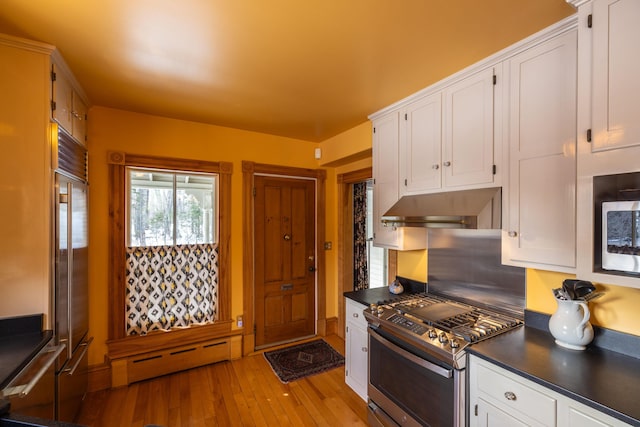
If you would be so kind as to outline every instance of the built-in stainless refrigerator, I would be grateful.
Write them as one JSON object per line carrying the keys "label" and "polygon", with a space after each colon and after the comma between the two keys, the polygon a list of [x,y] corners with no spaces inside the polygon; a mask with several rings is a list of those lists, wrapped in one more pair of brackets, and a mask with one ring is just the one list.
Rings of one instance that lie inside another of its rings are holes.
{"label": "built-in stainless refrigerator", "polygon": [[56,223],[55,250],[55,331],[56,339],[59,344],[66,344],[66,349],[59,357],[56,370],[56,420],[73,422],[78,413],[88,385],[88,368],[87,353],[91,340],[88,331],[88,211],[87,156],[86,149],[61,130],[59,134],[55,170],[55,219]]}

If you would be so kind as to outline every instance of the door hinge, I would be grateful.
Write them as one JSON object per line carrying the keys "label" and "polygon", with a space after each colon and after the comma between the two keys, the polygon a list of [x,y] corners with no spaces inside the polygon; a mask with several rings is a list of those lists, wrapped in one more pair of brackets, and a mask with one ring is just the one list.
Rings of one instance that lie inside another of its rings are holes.
{"label": "door hinge", "polygon": [[586,133],[586,139],[588,143],[589,141],[589,144],[592,140],[592,130],[590,129],[588,129]]}
{"label": "door hinge", "polygon": [[51,110],[54,111],[56,110],[56,103],[55,101],[51,101]]}
{"label": "door hinge", "polygon": [[478,416],[478,406],[476,403],[474,406],[474,412],[475,416]]}
{"label": "door hinge", "polygon": [[348,370],[345,370],[345,376],[348,376],[349,375]]}
{"label": "door hinge", "polygon": [[253,191],[253,197],[256,197],[257,192],[255,187],[254,186],[252,193]]}
{"label": "door hinge", "polygon": [[497,168],[495,164],[492,167],[492,171],[493,175],[495,175],[497,170]]}
{"label": "door hinge", "polygon": [[374,135],[376,133],[376,129],[374,126],[373,131]]}
{"label": "door hinge", "polygon": [[257,333],[257,327],[254,323],[253,330],[253,334],[256,335]]}
{"label": "door hinge", "polygon": [[57,77],[55,72],[53,71],[51,71],[51,81],[54,82],[56,81],[56,77]]}
{"label": "door hinge", "polygon": [[405,121],[409,120],[408,119],[408,115],[409,114],[405,113],[404,116]]}
{"label": "door hinge", "polygon": [[407,179],[404,179],[404,185],[407,186],[408,184],[408,183]]}
{"label": "door hinge", "polygon": [[494,73],[493,78],[493,85],[496,85],[497,83],[497,77]]}
{"label": "door hinge", "polygon": [[376,181],[374,177],[373,182],[374,186],[375,185]]}
{"label": "door hinge", "polygon": [[593,19],[592,14],[589,14],[587,18],[587,26],[588,28],[592,28],[593,23]]}

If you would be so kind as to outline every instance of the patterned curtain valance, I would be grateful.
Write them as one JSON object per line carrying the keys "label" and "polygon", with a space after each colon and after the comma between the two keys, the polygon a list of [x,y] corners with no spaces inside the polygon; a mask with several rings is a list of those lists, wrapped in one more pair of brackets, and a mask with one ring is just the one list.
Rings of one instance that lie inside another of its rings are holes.
{"label": "patterned curtain valance", "polygon": [[217,317],[218,283],[218,246],[214,244],[197,244],[191,245],[140,247],[127,247],[126,255],[126,335],[142,335],[155,330],[168,330],[174,327],[186,327],[196,324],[212,323]]}

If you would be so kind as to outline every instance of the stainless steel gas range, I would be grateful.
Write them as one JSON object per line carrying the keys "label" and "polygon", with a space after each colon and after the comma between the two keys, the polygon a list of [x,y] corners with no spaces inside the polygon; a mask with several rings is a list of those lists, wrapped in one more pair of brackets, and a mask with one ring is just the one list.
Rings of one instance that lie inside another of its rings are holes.
{"label": "stainless steel gas range", "polygon": [[[429,276],[428,291],[370,305],[363,313],[368,322],[369,342],[369,421],[371,425],[390,426],[452,426],[461,427],[465,425],[466,347],[523,325],[524,291],[524,270],[500,265],[499,235],[494,232],[439,231],[429,234]],[[449,275],[463,276],[470,273],[473,279],[452,280]],[[452,272],[450,267],[455,261],[457,269]]]}

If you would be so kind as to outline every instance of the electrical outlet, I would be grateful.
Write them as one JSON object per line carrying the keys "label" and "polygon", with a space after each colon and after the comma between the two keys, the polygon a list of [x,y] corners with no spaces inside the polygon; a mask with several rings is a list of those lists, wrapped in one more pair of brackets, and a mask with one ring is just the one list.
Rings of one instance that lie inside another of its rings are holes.
{"label": "electrical outlet", "polygon": [[241,316],[237,316],[237,327],[239,328],[243,327],[243,317]]}

